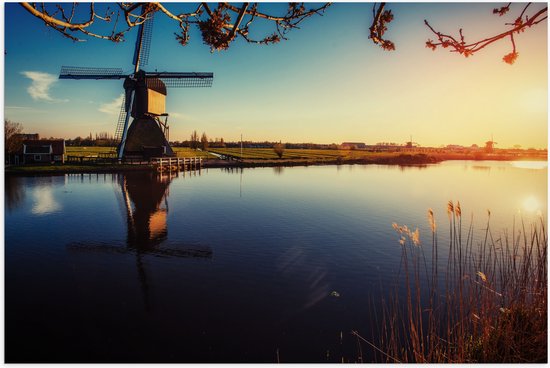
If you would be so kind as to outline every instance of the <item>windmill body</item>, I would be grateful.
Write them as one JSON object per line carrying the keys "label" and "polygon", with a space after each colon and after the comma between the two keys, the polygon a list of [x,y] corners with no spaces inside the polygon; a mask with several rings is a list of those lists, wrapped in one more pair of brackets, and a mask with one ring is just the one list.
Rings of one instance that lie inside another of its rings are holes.
{"label": "windmill body", "polygon": [[[139,26],[133,61],[134,69],[132,74],[125,74],[122,69],[110,68],[62,67],[59,79],[124,79],[124,98],[115,134],[115,139],[120,139],[117,150],[119,160],[132,157],[145,158],[164,156],[173,156],[174,153],[168,141],[169,137],[168,116],[166,112],[166,104],[167,88],[196,87],[211,87],[214,73],[180,72],[145,72],[141,67],[147,64],[148,60],[154,13],[147,13],[146,7],[142,7],[142,15],[143,21]],[[129,124],[130,116],[134,120]]]}

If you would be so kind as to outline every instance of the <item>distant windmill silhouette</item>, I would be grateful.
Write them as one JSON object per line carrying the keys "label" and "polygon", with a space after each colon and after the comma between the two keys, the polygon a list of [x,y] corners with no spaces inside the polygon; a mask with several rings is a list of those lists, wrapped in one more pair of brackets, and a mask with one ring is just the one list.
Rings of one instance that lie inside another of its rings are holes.
{"label": "distant windmill silhouette", "polygon": [[494,147],[497,143],[498,142],[494,142],[492,133],[491,135],[491,140],[486,142],[485,143],[485,151],[488,153],[492,153],[494,151]]}
{"label": "distant windmill silhouette", "polygon": [[411,149],[415,147],[417,147],[420,145],[416,142],[413,142],[412,138],[412,134],[410,137],[410,141],[406,142],[405,147],[409,149]]}
{"label": "distant windmill silhouette", "polygon": [[[124,79],[124,97],[115,134],[115,140],[121,139],[116,150],[119,160],[131,156],[143,157],[147,158],[153,156],[170,156],[175,155],[169,144],[168,139],[169,130],[167,121],[168,115],[165,110],[166,87],[211,87],[214,73],[196,72],[146,72],[140,68],[148,63],[152,31],[154,11],[147,7],[147,3],[143,3],[141,13],[142,19],[138,31],[133,60],[134,69],[132,74],[124,74],[122,68],[97,68],[62,66],[59,79],[104,79],[108,80],[119,79]],[[135,118],[129,128],[128,126],[130,116]],[[166,117],[163,123],[159,117]]]}

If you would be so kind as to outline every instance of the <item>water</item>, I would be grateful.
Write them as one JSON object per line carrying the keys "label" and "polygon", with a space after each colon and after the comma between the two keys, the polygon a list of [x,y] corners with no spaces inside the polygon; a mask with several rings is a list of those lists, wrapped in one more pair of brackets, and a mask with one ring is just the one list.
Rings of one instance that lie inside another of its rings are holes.
{"label": "water", "polygon": [[349,331],[356,330],[367,336],[377,324],[370,306],[393,281],[400,262],[399,238],[391,226],[393,222],[419,228],[423,244],[429,246],[431,237],[427,215],[428,207],[434,210],[440,231],[440,239],[443,244],[447,226],[446,202],[460,200],[466,223],[472,215],[476,232],[486,228],[488,208],[491,212],[491,227],[498,235],[523,219],[527,224],[547,214],[547,163],[473,162],[458,161],[420,167],[378,166],[325,166],[234,170],[212,169],[175,177],[144,173],[67,175],[42,177],[7,177],[5,196],[5,283],[6,361],[11,362],[277,362],[324,362],[355,361],[358,355],[357,342]]}

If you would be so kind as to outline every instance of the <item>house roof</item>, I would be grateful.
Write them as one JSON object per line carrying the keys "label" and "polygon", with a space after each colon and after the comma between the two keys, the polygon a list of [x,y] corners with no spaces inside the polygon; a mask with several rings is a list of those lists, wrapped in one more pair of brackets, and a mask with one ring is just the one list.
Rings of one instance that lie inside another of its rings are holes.
{"label": "house roof", "polygon": [[52,140],[24,140],[22,145],[25,145],[25,149],[24,153],[30,153],[34,154],[43,153],[51,153],[55,155],[59,155],[64,154],[65,148],[65,144],[64,139],[56,139]]}
{"label": "house roof", "polygon": [[26,146],[24,152],[26,154],[50,154],[51,145],[45,145],[41,146]]}

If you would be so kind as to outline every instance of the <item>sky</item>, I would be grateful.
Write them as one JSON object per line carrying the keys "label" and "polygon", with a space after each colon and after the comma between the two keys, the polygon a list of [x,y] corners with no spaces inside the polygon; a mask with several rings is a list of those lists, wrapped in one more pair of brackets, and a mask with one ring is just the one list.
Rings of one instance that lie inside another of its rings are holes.
{"label": "sky", "polygon": [[[461,145],[482,145],[492,137],[499,147],[547,148],[548,138],[548,49],[546,21],[515,37],[519,57],[513,66],[504,63],[501,58],[512,50],[510,41],[503,40],[468,58],[440,49],[432,52],[424,43],[434,35],[424,24],[425,18],[440,32],[456,34],[462,27],[467,41],[494,35],[507,29],[504,23],[512,21],[519,8],[513,8],[510,17],[501,18],[492,14],[495,3],[388,3],[394,17],[385,35],[396,44],[396,50],[388,53],[368,40],[372,3],[334,3],[323,15],[306,19],[299,29],[291,30],[287,40],[275,45],[254,45],[238,39],[227,51],[212,52],[195,29],[191,34],[190,44],[182,48],[174,38],[178,25],[162,14],[156,15],[147,71],[214,72],[212,88],[191,88],[169,89],[166,106],[169,117],[171,141],[188,139],[193,131],[229,141],[243,140],[323,143],[362,142],[373,144],[380,142],[406,143],[410,138],[422,146]],[[4,8],[4,118],[23,124],[25,133],[38,133],[43,137],[73,138],[103,132],[114,134],[121,103],[122,81],[88,80],[58,80],[60,66],[119,67],[131,72],[136,29],[127,33],[125,42],[117,44],[97,39],[74,42],[47,28],[17,3],[5,3]],[[262,3],[263,10],[274,10],[281,5]],[[258,23],[256,32],[266,31],[266,25]],[[166,6],[175,11],[181,4],[171,3]],[[537,9],[547,5],[540,3],[532,6]]]}

